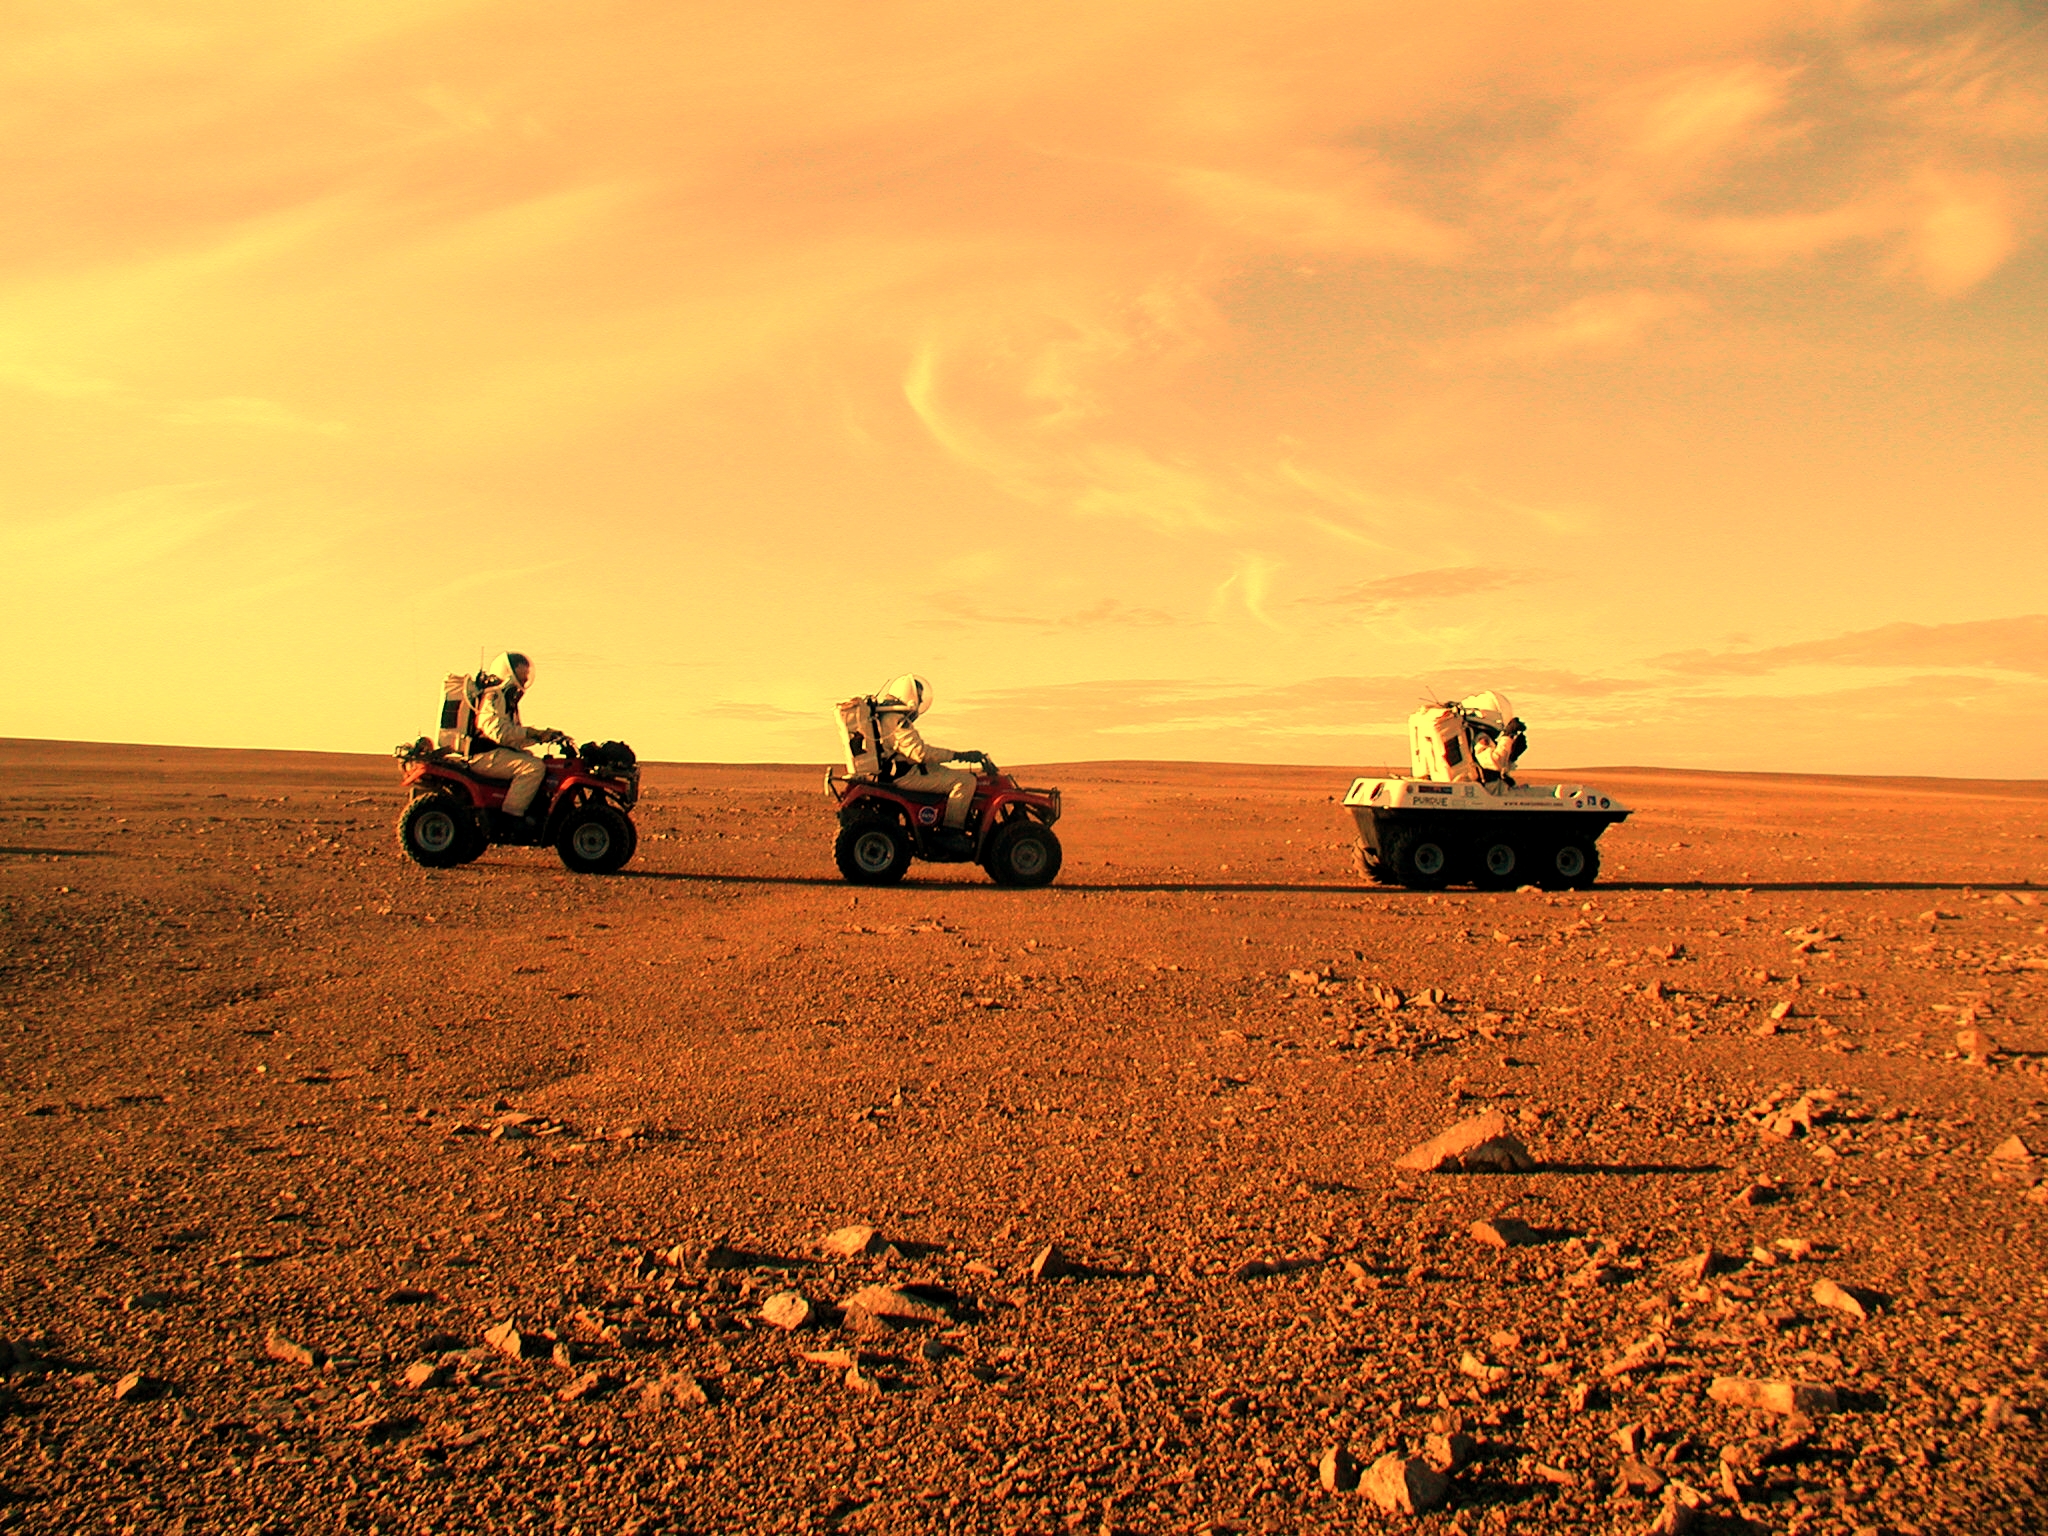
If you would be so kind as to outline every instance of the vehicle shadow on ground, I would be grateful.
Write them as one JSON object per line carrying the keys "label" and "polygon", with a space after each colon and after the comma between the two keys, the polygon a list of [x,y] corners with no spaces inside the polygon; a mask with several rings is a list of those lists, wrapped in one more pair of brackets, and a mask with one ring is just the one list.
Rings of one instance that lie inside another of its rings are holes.
{"label": "vehicle shadow on ground", "polygon": [[[1714,891],[1752,893],[1943,892],[2030,888],[2026,882],[1972,881],[1804,881],[1796,882],[1680,881],[1605,881],[1587,891],[1552,894],[1590,895],[1605,892]],[[1086,893],[1311,894],[1396,897],[1434,893],[1379,885],[1300,882],[1186,882],[1162,881],[1090,882],[1056,881],[1054,889]],[[631,869],[621,870],[616,878],[798,887],[844,887],[851,890],[890,888],[855,886],[834,875],[783,875]],[[996,893],[1005,889],[973,875],[960,880],[905,880],[899,888],[986,889]],[[1446,893],[1464,895],[1514,895],[1514,891],[1486,891],[1451,886]],[[0,849],[0,853],[33,851]]]}
{"label": "vehicle shadow on ground", "polygon": [[1594,1176],[1599,1175],[1639,1176],[1699,1174],[1704,1175],[1729,1172],[1729,1165],[1717,1163],[1625,1163],[1563,1162],[1542,1161],[1537,1164],[1534,1171],[1541,1173]]}

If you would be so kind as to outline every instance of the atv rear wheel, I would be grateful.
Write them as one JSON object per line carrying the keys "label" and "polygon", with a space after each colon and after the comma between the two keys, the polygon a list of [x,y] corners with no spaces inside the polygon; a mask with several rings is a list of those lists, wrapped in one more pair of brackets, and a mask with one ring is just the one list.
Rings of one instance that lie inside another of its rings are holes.
{"label": "atv rear wheel", "polygon": [[1398,836],[1386,852],[1384,862],[1391,868],[1395,880],[1409,888],[1429,890],[1439,889],[1448,884],[1452,875],[1451,857],[1446,844],[1432,836],[1409,833]]}
{"label": "atv rear wheel", "polygon": [[1539,882],[1545,889],[1589,889],[1597,881],[1600,864],[1597,846],[1574,840],[1562,843],[1546,851],[1542,861]]}
{"label": "atv rear wheel", "polygon": [[470,807],[451,795],[435,793],[413,799],[402,814],[396,829],[401,850],[417,864],[429,868],[449,868],[466,862],[481,853]]}
{"label": "atv rear wheel", "polygon": [[851,883],[863,885],[887,885],[899,882],[911,863],[912,849],[904,830],[896,823],[878,820],[860,820],[841,828],[835,843],[835,860],[843,877]]}
{"label": "atv rear wheel", "polygon": [[1006,823],[995,831],[983,864],[992,879],[1004,886],[1027,888],[1048,885],[1058,874],[1062,861],[1062,849],[1051,829],[1029,818],[1019,818]]}
{"label": "atv rear wheel", "polygon": [[1511,889],[1525,880],[1528,862],[1518,846],[1505,840],[1482,840],[1476,850],[1476,883],[1483,889]]}
{"label": "atv rear wheel", "polygon": [[623,867],[632,856],[637,840],[629,819],[610,804],[594,801],[572,811],[562,823],[555,840],[556,850],[565,867],[578,874],[610,874]]}

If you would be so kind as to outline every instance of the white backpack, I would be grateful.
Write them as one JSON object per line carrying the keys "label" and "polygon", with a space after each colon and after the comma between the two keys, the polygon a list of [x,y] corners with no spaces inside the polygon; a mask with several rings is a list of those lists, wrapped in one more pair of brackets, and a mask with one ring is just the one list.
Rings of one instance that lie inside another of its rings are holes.
{"label": "white backpack", "polygon": [[879,780],[882,775],[874,702],[872,697],[856,697],[837,705],[837,719],[840,727],[848,776],[855,779]]}
{"label": "white backpack", "polygon": [[445,681],[436,744],[443,749],[468,755],[471,750],[476,714],[484,691],[499,684],[500,679],[482,671],[473,675],[450,674]]}

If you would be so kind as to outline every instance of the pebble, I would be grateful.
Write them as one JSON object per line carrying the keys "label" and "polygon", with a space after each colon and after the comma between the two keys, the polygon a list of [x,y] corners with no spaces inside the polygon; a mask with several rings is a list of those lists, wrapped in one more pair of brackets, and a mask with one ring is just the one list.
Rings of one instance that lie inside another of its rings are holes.
{"label": "pebble", "polygon": [[819,1244],[820,1251],[829,1256],[851,1259],[879,1254],[889,1245],[876,1228],[870,1225],[858,1224],[838,1228],[827,1235]]}
{"label": "pebble", "polygon": [[603,1396],[618,1384],[615,1379],[600,1371],[592,1370],[579,1375],[558,1393],[559,1400],[565,1403],[574,1403]]}
{"label": "pebble", "polygon": [[522,1333],[513,1320],[507,1320],[486,1331],[483,1341],[493,1350],[515,1360],[536,1358],[546,1352],[547,1347],[544,1340]]}
{"label": "pebble", "polygon": [[408,1367],[402,1378],[408,1389],[421,1390],[447,1385],[453,1374],[445,1365],[435,1361],[418,1361]]}
{"label": "pebble", "polygon": [[1506,1116],[1498,1110],[1489,1110],[1464,1121],[1404,1154],[1393,1165],[1400,1169],[1424,1172],[1532,1172],[1535,1162],[1521,1142],[1511,1134]]}
{"label": "pebble", "polygon": [[1036,1253],[1029,1267],[1029,1277],[1035,1283],[1056,1279],[1071,1273],[1071,1268],[1055,1244],[1047,1243]]}
{"label": "pebble", "polygon": [[948,1311],[936,1303],[897,1288],[870,1284],[842,1303],[842,1309],[849,1314],[893,1322],[928,1324],[942,1324],[952,1321]]}
{"label": "pebble", "polygon": [[1716,1377],[1710,1385],[1708,1394],[1711,1400],[1724,1406],[1756,1409],[1769,1413],[1811,1415],[1833,1412],[1838,1404],[1835,1388],[1826,1385],[1777,1379],[1757,1379],[1734,1377]]}
{"label": "pebble", "polygon": [[1388,1453],[1375,1461],[1361,1480],[1361,1487],[1382,1509],[1390,1513],[1418,1514],[1433,1510],[1444,1502],[1449,1490],[1449,1480],[1419,1457],[1403,1458]]}
{"label": "pebble", "polygon": [[1488,1363],[1469,1350],[1462,1354],[1458,1368],[1460,1373],[1485,1386],[1496,1385],[1506,1380],[1509,1373],[1506,1368]]}
{"label": "pebble", "polygon": [[1355,1459],[1346,1448],[1332,1447],[1325,1451],[1319,1462],[1318,1471],[1320,1484],[1325,1491],[1333,1493],[1350,1491],[1356,1488],[1360,1480],[1360,1469]]}
{"label": "pebble", "polygon": [[779,1329],[791,1331],[804,1327],[812,1320],[814,1313],[810,1301],[796,1291],[783,1291],[770,1296],[760,1308],[760,1315],[764,1321]]}
{"label": "pebble", "polygon": [[1470,1464],[1477,1447],[1474,1438],[1462,1432],[1454,1431],[1447,1433],[1433,1433],[1426,1438],[1423,1457],[1434,1470],[1446,1475],[1453,1475]]}
{"label": "pebble", "polygon": [[138,1372],[125,1375],[118,1380],[112,1390],[114,1401],[121,1403],[132,1403],[150,1401],[162,1395],[164,1391],[164,1383]]}
{"label": "pebble", "polygon": [[687,1408],[707,1406],[717,1398],[715,1387],[706,1379],[687,1372],[670,1372],[644,1385],[641,1396],[644,1407],[655,1410],[670,1406]]}
{"label": "pebble", "polygon": [[284,1337],[273,1328],[267,1333],[264,1347],[267,1357],[281,1362],[308,1368],[318,1368],[322,1363],[322,1356],[318,1351]]}
{"label": "pebble", "polygon": [[1469,1229],[1472,1237],[1480,1244],[1502,1250],[1514,1247],[1531,1246],[1540,1241],[1540,1235],[1530,1226],[1516,1218],[1503,1216],[1474,1221]]}
{"label": "pebble", "polygon": [[1996,1049],[1996,1043],[1988,1032],[1979,1028],[1968,1028],[1958,1032],[1955,1037],[1957,1049],[1962,1053],[1967,1064],[1980,1066],[1988,1063]]}
{"label": "pebble", "polygon": [[1858,1321],[1868,1318],[1868,1310],[1864,1301],[1853,1291],[1830,1279],[1822,1279],[1813,1286],[1810,1294],[1817,1304],[1844,1314]]}

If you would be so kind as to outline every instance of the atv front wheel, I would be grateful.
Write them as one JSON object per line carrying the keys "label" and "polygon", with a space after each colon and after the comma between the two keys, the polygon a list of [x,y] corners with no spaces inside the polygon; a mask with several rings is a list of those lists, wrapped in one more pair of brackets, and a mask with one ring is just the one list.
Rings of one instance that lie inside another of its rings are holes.
{"label": "atv front wheel", "polygon": [[632,856],[637,840],[630,820],[615,808],[602,802],[592,802],[571,812],[558,831],[555,841],[556,852],[567,869],[578,874],[610,874],[623,867]]}
{"label": "atv front wheel", "polygon": [[842,875],[849,882],[862,885],[887,885],[899,882],[911,863],[912,849],[902,827],[890,822],[866,820],[842,827],[835,842],[835,860]]}
{"label": "atv front wheel", "polygon": [[1030,819],[1016,819],[996,830],[983,864],[992,879],[1005,886],[1027,888],[1048,885],[1058,874],[1062,861],[1062,848],[1050,828]]}
{"label": "atv front wheel", "polygon": [[1387,851],[1385,862],[1391,867],[1394,877],[1400,884],[1414,889],[1435,890],[1447,885],[1451,878],[1451,858],[1446,845],[1433,837],[1410,833],[1398,837]]}
{"label": "atv front wheel", "polygon": [[401,850],[416,863],[427,868],[450,868],[477,856],[469,850],[477,843],[470,807],[448,794],[429,794],[413,799],[402,814],[396,830]]}

